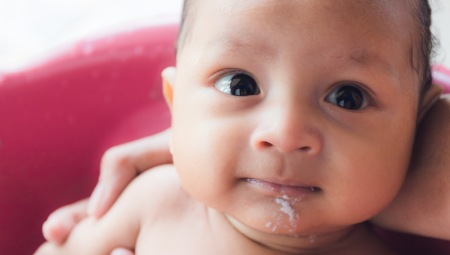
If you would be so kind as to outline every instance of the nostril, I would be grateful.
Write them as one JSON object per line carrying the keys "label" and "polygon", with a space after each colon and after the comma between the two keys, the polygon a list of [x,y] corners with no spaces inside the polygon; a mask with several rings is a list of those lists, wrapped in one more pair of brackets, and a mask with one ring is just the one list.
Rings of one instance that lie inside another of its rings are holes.
{"label": "nostril", "polygon": [[270,147],[273,146],[271,143],[264,141],[265,142],[261,142],[261,147],[264,148]]}
{"label": "nostril", "polygon": [[311,147],[307,146],[302,147],[300,149],[301,151],[305,151],[306,152],[311,150]]}

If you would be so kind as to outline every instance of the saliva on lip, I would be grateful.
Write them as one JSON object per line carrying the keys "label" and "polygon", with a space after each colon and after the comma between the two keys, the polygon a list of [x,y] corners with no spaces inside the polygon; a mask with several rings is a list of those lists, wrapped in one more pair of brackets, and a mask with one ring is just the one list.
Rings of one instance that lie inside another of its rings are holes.
{"label": "saliva on lip", "polygon": [[315,235],[311,235],[310,234],[309,239],[312,244],[315,240],[317,236]]}

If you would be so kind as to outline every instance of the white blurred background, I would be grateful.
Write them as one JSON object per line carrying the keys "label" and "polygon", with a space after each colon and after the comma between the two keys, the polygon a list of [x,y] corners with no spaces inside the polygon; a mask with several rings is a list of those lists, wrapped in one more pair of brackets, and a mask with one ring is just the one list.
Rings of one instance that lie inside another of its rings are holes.
{"label": "white blurred background", "polygon": [[[0,0],[0,71],[9,71],[18,69],[49,53],[54,49],[86,37],[107,31],[130,26],[138,26],[156,19],[177,19],[182,8],[182,0]],[[433,20],[435,33],[441,42],[435,62],[450,67],[450,0],[430,0],[434,13]]]}

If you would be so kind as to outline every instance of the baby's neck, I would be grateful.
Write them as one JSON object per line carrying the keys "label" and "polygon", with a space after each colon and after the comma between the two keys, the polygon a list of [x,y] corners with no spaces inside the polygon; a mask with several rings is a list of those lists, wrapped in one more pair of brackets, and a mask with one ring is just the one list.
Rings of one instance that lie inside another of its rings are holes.
{"label": "baby's neck", "polygon": [[[209,208],[209,214],[212,227],[217,226],[223,230],[228,224],[228,234],[237,234],[243,239],[248,239],[240,243],[256,249],[262,254],[306,254],[310,255],[315,254],[369,254],[367,253],[357,253],[367,249],[374,251],[373,254],[388,254],[387,249],[384,245],[365,224],[359,224],[347,227],[340,230],[315,236],[306,235],[297,237],[280,235],[264,232],[251,228],[230,216]],[[229,239],[229,237],[222,236],[218,239]],[[235,254],[241,254],[237,250]],[[261,253],[264,249],[265,253]]]}

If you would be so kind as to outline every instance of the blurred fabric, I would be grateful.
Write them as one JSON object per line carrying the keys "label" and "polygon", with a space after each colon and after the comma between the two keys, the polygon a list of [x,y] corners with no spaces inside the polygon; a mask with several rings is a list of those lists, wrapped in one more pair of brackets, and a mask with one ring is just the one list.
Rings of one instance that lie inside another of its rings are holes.
{"label": "blurred fabric", "polygon": [[122,30],[126,27],[142,27],[159,20],[165,23],[168,18],[179,19],[183,0],[13,0],[0,0],[0,72],[9,71],[20,69],[50,55],[55,55],[54,51],[64,51],[63,47],[79,40],[106,33],[111,33],[115,30]]}

